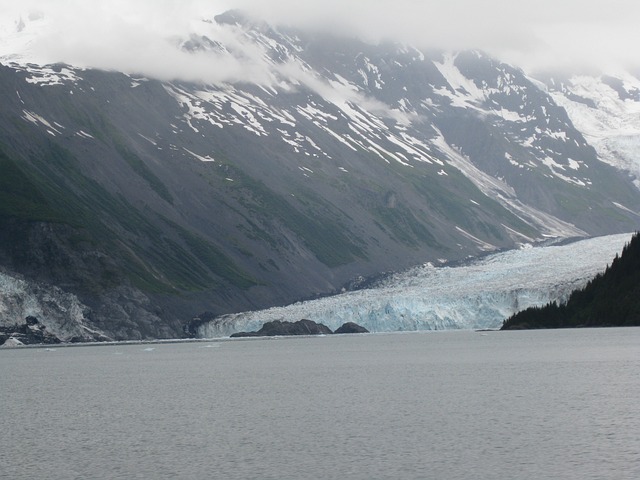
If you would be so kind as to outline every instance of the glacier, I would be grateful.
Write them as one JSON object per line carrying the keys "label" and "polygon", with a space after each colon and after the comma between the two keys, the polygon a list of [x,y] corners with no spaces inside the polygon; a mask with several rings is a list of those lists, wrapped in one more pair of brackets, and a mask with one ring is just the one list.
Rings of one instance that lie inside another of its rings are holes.
{"label": "glacier", "polygon": [[599,273],[603,272],[630,239],[632,234],[619,234],[577,241],[567,244],[555,244],[534,247],[528,244],[521,248],[492,254],[457,265],[435,266],[429,263],[389,276],[370,288],[269,309],[220,316],[197,327],[197,336],[203,338],[227,336],[235,332],[257,330],[266,322],[275,320],[296,321],[305,318],[324,324],[333,330],[346,322],[355,322],[374,332],[414,331],[454,329],[498,329],[504,320],[516,312],[532,306],[541,306],[551,301],[564,302],[573,290],[581,288]]}

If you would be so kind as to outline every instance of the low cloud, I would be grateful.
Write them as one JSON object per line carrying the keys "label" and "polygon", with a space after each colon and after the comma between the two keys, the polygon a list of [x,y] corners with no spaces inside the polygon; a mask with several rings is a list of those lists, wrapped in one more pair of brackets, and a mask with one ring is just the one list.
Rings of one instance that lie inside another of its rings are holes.
{"label": "low cloud", "polygon": [[[100,2],[81,0],[22,0],[18,6],[14,0],[0,0],[0,28],[16,28],[18,20],[42,22],[28,46],[31,56],[49,61],[136,73],[167,79],[219,82],[247,79],[267,84],[275,83],[277,74],[264,59],[260,49],[212,23],[202,22],[230,8],[240,8],[274,24],[286,24],[301,28],[328,29],[344,35],[356,36],[371,42],[394,40],[429,49],[483,49],[501,59],[515,63],[529,71],[560,68],[570,70],[593,68],[608,70],[623,68],[640,69],[640,60],[634,51],[640,40],[637,20],[640,16],[640,2],[625,0],[594,1],[586,0],[540,0],[534,3],[515,2],[506,0],[447,0],[424,2],[412,0],[171,0],[107,0]],[[176,47],[192,34],[208,36],[234,48],[235,55],[185,52]]]}
{"label": "low cloud", "polygon": [[451,49],[455,50],[472,48],[485,50],[501,59],[516,62],[528,70],[583,67],[607,69],[623,67],[640,68],[640,59],[635,51],[640,39],[640,31],[637,20],[640,16],[640,3],[633,0],[561,0],[539,0],[533,3],[509,0],[436,0],[425,2],[410,0],[331,0],[314,1],[280,0],[274,3],[255,0],[237,0],[240,6],[274,22],[284,22],[308,28],[321,26],[361,37],[373,42],[389,39],[409,43],[422,48]]}

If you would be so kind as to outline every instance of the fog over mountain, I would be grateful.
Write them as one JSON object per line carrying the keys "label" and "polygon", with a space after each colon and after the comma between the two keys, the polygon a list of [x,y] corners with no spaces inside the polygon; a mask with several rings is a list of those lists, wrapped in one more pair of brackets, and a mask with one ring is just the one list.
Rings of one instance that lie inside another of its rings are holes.
{"label": "fog over mountain", "polygon": [[[358,37],[370,43],[391,40],[408,43],[420,48],[453,49],[481,49],[504,61],[516,64],[528,71],[553,69],[588,70],[638,69],[640,62],[632,47],[640,42],[640,35],[635,20],[640,17],[640,4],[629,0],[597,1],[566,0],[560,3],[549,0],[541,0],[534,5],[500,0],[477,1],[463,0],[430,2],[373,0],[277,1],[239,0],[208,1],[198,0],[135,1],[110,0],[105,2],[25,0],[19,3],[3,0],[0,4],[0,28],[6,31],[22,21],[28,29],[28,19],[44,19],[38,26],[38,33],[27,47],[33,59],[50,63],[58,62],[142,74],[166,80],[178,79],[210,82],[235,81],[248,76],[270,82],[273,75],[260,61],[260,51],[247,44],[237,46],[243,49],[243,58],[210,57],[204,63],[199,53],[186,53],[175,48],[176,43],[193,34],[206,34],[214,38],[226,35],[215,23],[201,22],[231,8],[239,8],[267,22]],[[2,54],[15,45],[0,45]]]}

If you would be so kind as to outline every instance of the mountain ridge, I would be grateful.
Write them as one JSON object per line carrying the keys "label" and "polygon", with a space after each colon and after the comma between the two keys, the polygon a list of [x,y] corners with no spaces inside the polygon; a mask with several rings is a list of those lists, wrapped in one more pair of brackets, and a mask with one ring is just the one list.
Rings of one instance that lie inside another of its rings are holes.
{"label": "mountain ridge", "polygon": [[[336,292],[352,280],[439,259],[451,260],[555,237],[589,236],[635,230],[639,217],[640,193],[626,173],[606,164],[551,96],[521,71],[478,52],[424,52],[401,45],[371,45],[355,40],[328,44],[302,32],[248,24],[215,24],[234,39],[228,44],[206,34],[184,40],[181,47],[222,63],[258,52],[268,68],[256,67],[256,78],[217,84],[157,80],[137,75],[68,66],[19,63],[15,55],[1,59],[0,76],[7,103],[0,116],[3,173],[20,171],[41,205],[23,205],[6,213],[4,226],[19,224],[31,242],[8,240],[0,253],[5,269],[38,282],[62,283],[86,302],[106,331],[120,338],[176,335],[184,321],[205,310],[219,314],[274,305]],[[120,303],[108,295],[124,287],[131,304],[148,313],[145,325],[138,327],[130,311],[119,314],[127,329],[111,327],[108,316]],[[38,241],[61,247],[49,256],[18,261],[10,248],[17,243],[38,252]],[[58,278],[50,272],[76,249],[74,267]],[[41,222],[68,232],[35,240]]]}

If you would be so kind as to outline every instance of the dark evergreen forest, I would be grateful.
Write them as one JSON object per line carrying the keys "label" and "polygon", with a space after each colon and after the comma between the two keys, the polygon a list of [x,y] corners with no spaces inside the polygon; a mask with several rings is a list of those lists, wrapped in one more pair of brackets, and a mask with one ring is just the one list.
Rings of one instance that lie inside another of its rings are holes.
{"label": "dark evergreen forest", "polygon": [[515,314],[503,323],[502,330],[515,329],[563,328],[618,326],[640,326],[640,234],[636,233],[625,247],[620,256],[616,256],[611,265],[587,284],[584,288],[573,292],[566,304],[551,303],[541,307],[530,308]]}

